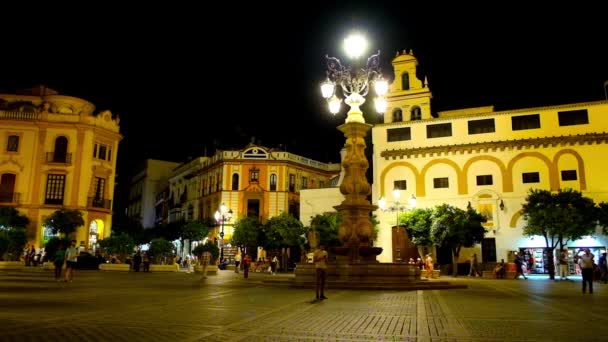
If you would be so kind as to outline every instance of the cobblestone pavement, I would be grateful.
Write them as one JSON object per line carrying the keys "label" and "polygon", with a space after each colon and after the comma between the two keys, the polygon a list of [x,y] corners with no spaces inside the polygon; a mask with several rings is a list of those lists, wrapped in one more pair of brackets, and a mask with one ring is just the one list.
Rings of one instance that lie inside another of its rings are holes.
{"label": "cobblestone pavement", "polygon": [[[441,277],[441,280],[467,283],[468,289],[405,291],[327,290],[328,300],[312,304],[313,290],[290,288],[286,275],[253,274],[248,281],[231,271],[224,271],[201,282],[200,275],[181,273],[117,273],[94,271],[79,271],[73,283],[54,282],[50,271],[29,270],[20,272],[0,272],[0,341],[317,341],[608,341],[608,285],[596,283],[594,295],[582,294],[580,280],[556,282],[547,279],[497,280]],[[263,283],[264,279],[281,280],[274,283]]]}

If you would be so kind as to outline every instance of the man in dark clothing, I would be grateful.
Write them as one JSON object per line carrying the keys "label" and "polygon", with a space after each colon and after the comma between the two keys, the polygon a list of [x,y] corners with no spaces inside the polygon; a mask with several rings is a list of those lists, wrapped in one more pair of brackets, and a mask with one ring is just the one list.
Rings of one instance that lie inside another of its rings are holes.
{"label": "man in dark clothing", "polygon": [[135,272],[139,272],[141,263],[142,263],[142,258],[141,253],[142,252],[138,251],[133,258],[133,267]]}
{"label": "man in dark clothing", "polygon": [[527,279],[527,278],[524,273],[523,268],[523,261],[522,257],[518,254],[516,254],[514,262],[515,262],[516,266],[516,274],[514,279],[518,279],[520,274],[525,278],[523,279]]}

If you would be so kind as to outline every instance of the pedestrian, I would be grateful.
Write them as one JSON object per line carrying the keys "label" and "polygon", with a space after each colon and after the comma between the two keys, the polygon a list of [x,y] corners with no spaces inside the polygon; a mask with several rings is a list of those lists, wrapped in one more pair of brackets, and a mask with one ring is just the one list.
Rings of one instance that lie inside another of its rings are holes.
{"label": "pedestrian", "polygon": [[324,295],[324,290],[326,279],[327,273],[326,275],[327,267],[328,255],[324,245],[320,244],[314,253],[313,258],[313,262],[315,263],[316,281],[316,301],[328,299]]}
{"label": "pedestrian", "polygon": [[276,255],[273,256],[271,263],[271,271],[272,275],[276,275],[275,274],[277,267],[278,263],[278,259]]}
{"label": "pedestrian", "polygon": [[593,273],[594,255],[591,253],[589,248],[585,248],[583,255],[579,257],[578,262],[581,269],[583,282],[582,283],[582,293],[585,294],[586,292],[586,288],[587,282],[589,285],[589,293],[592,294],[593,292]]}
{"label": "pedestrian", "polygon": [[55,253],[53,261],[55,268],[54,272],[55,278],[56,281],[59,282],[61,278],[62,269],[64,265],[65,259],[65,251],[64,247],[62,243],[60,243],[56,252]]}
{"label": "pedestrian", "polygon": [[241,254],[237,252],[237,254],[235,256],[235,273],[239,274],[239,268],[241,261]]}
{"label": "pedestrian", "polygon": [[250,254],[246,254],[243,260],[244,275],[244,279],[247,279],[248,277],[249,271],[251,264],[251,259],[249,255]]}
{"label": "pedestrian", "polygon": [[514,262],[516,265],[516,274],[514,278],[514,279],[518,279],[520,274],[525,278],[523,279],[527,279],[523,270],[523,265],[524,261],[521,256],[517,253],[515,253],[515,258]]}
{"label": "pedestrian", "polygon": [[79,254],[79,250],[76,246],[76,240],[71,240],[71,246],[67,248],[65,255],[66,269],[65,278],[65,282],[72,282],[74,277],[76,266],[77,268],[77,258]]}
{"label": "pedestrian", "polygon": [[149,272],[150,270],[150,260],[149,256],[147,252],[145,252],[142,259],[143,259],[143,272]]}
{"label": "pedestrian", "polygon": [[427,278],[432,278],[433,276],[434,266],[433,259],[430,253],[426,255],[425,262],[425,267]]}
{"label": "pedestrian", "polygon": [[139,251],[134,255],[133,260],[133,268],[135,272],[139,272],[142,261],[142,259],[141,252]]}
{"label": "pedestrian", "polygon": [[601,273],[600,277],[600,281],[604,283],[604,284],[608,283],[608,272],[607,253],[605,252],[604,251],[599,259],[598,265]]}
{"label": "pedestrian", "polygon": [[471,258],[470,263],[470,272],[468,276],[470,277],[471,276],[475,277],[476,276],[481,276],[479,269],[478,261],[476,253],[474,253]]}
{"label": "pedestrian", "polygon": [[568,261],[567,250],[562,250],[559,256],[558,262],[559,266],[560,280],[568,280],[568,272],[569,274],[568,265]]}
{"label": "pedestrian", "polygon": [[207,268],[211,260],[211,253],[208,251],[206,251],[202,253],[201,263],[202,265],[202,275],[203,273],[202,279],[206,279],[207,277]]}

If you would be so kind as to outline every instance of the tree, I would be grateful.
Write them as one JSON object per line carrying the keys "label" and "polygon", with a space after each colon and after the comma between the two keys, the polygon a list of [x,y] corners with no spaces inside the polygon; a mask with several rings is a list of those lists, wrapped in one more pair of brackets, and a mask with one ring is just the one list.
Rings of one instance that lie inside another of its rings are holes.
{"label": "tree", "polygon": [[598,204],[597,215],[597,217],[599,225],[603,228],[603,233],[604,235],[608,235],[608,203],[604,202],[602,202]]}
{"label": "tree", "polygon": [[472,247],[474,244],[479,243],[483,240],[485,233],[485,229],[481,224],[487,220],[480,214],[469,207],[466,211],[446,204],[435,207],[432,217],[432,223],[430,231],[430,235],[435,245],[442,247],[448,247],[452,254],[452,259],[453,275],[457,277],[457,260],[462,247]]}
{"label": "tree", "polygon": [[113,254],[117,255],[119,259],[123,262],[134,252],[135,244],[133,238],[124,232],[119,235],[113,235],[107,238],[100,241],[100,246],[104,249],[107,254]]}
{"label": "tree", "polygon": [[261,230],[262,226],[258,219],[253,217],[244,217],[237,220],[234,225],[234,230],[232,238],[232,244],[240,247],[241,251],[244,248],[249,248],[254,251],[259,244],[260,246],[261,234]]}
{"label": "tree", "polygon": [[28,225],[30,221],[28,217],[20,213],[15,207],[7,206],[2,206],[0,209],[0,229],[16,228],[20,228],[25,229],[27,225]]}
{"label": "tree", "polygon": [[84,225],[83,215],[79,210],[75,210],[62,208],[54,212],[44,220],[43,225],[51,228],[54,235],[55,234],[61,233],[67,236],[69,236],[76,231],[78,227],[80,227]]}
{"label": "tree", "polygon": [[550,279],[554,279],[555,274],[554,265],[554,251],[559,243],[561,249],[570,240],[576,240],[586,235],[593,234],[597,224],[598,212],[592,199],[585,197],[578,191],[571,189],[563,189],[554,194],[546,190],[530,189],[522,209],[524,219],[527,223],[523,228],[523,234],[529,236],[538,235],[543,236],[547,247],[548,266]]}
{"label": "tree", "polygon": [[8,206],[6,207],[0,207],[0,260],[7,259],[11,261],[19,261],[27,241],[26,227],[30,221],[28,217],[20,213],[16,208]]}
{"label": "tree", "polygon": [[287,265],[287,248],[296,248],[296,250],[289,254],[293,259],[297,261],[303,249],[305,238],[304,238],[306,230],[301,222],[290,214],[286,212],[280,213],[280,215],[270,218],[262,228],[262,236],[265,237],[263,245],[266,250],[281,249],[281,265]]}
{"label": "tree", "polygon": [[132,237],[137,246],[149,242],[150,238],[148,233],[150,230],[144,228],[139,219],[137,218],[130,217],[124,214],[116,214],[112,216],[112,235],[119,235],[124,233]]}
{"label": "tree", "polygon": [[175,252],[175,247],[172,242],[166,240],[162,238],[158,238],[152,240],[149,247],[148,254],[155,264],[160,264],[163,258],[168,258],[172,257]]}
{"label": "tree", "polygon": [[192,252],[192,253],[198,257],[198,264],[200,264],[200,260],[202,259],[202,254],[206,251],[210,252],[211,256],[210,264],[215,264],[220,254],[220,250],[218,246],[215,243],[208,241],[204,244],[200,244],[195,247]]}
{"label": "tree", "polygon": [[57,236],[53,236],[44,244],[45,254],[45,260],[50,261],[54,260],[55,255],[59,248],[63,248],[64,249],[70,246],[70,239],[66,238],[62,238]]}
{"label": "tree", "polygon": [[203,239],[208,236],[209,232],[209,228],[201,221],[189,221],[182,226],[179,233],[180,238],[183,246],[183,240],[189,240],[190,242],[194,241],[198,241]]}
{"label": "tree", "polygon": [[337,212],[326,212],[328,213],[318,214],[311,219],[310,228],[318,233],[319,239],[318,243],[322,243],[329,247],[341,246],[342,243],[338,235],[338,229],[341,222],[341,215]]}
{"label": "tree", "polygon": [[434,244],[430,234],[432,223],[433,209],[429,208],[419,208],[407,212],[403,215],[400,218],[399,224],[405,226],[409,239],[414,245],[418,247],[418,252],[421,258],[424,257],[421,249],[425,246],[431,246]]}

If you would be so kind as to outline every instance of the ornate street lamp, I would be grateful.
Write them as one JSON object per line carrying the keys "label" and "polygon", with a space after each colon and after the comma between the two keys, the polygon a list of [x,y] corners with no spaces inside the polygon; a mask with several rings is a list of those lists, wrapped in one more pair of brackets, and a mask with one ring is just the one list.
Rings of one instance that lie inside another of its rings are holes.
{"label": "ornate street lamp", "polygon": [[397,213],[396,220],[396,226],[399,227],[399,216],[402,211],[412,210],[416,207],[417,199],[413,193],[409,199],[409,206],[402,205],[404,204],[399,201],[402,190],[395,188],[392,193],[394,198],[393,205],[387,207],[387,203],[388,203],[384,197],[381,197],[378,201],[378,205],[381,210],[387,212],[391,212],[395,211]]}
{"label": "ornate street lamp", "polygon": [[[379,52],[366,59],[365,66],[356,68],[342,65],[339,59],[327,56],[327,79],[321,85],[322,96],[327,100],[330,111],[334,114],[339,112],[341,100],[337,94],[340,89],[345,98],[344,102],[350,107],[344,124],[337,128],[344,133],[346,139],[345,148],[346,154],[342,163],[345,171],[345,176],[340,186],[340,191],[345,197],[344,201],[334,208],[342,215],[342,222],[339,228],[339,237],[343,244],[343,248],[335,248],[334,252],[348,254],[350,264],[375,262],[375,257],[381,252],[381,248],[371,248],[373,226],[370,219],[370,212],[378,208],[368,201],[367,197],[371,192],[371,188],[366,178],[366,174],[369,164],[365,156],[365,137],[371,126],[365,122],[360,106],[364,103],[371,84],[375,87],[376,95],[376,109],[382,113],[386,108],[386,102],[384,98],[388,89],[388,84],[382,77],[379,66]],[[344,41],[347,54],[355,59],[363,55],[367,45],[365,39],[359,35],[352,35]]]}
{"label": "ornate street lamp", "polygon": [[225,222],[230,220],[232,216],[233,212],[233,211],[226,206],[224,202],[220,206],[219,210],[215,212],[214,216],[216,221],[221,224],[220,241],[219,240],[220,246],[219,244],[220,250],[220,260],[223,260],[224,234],[224,226]]}

